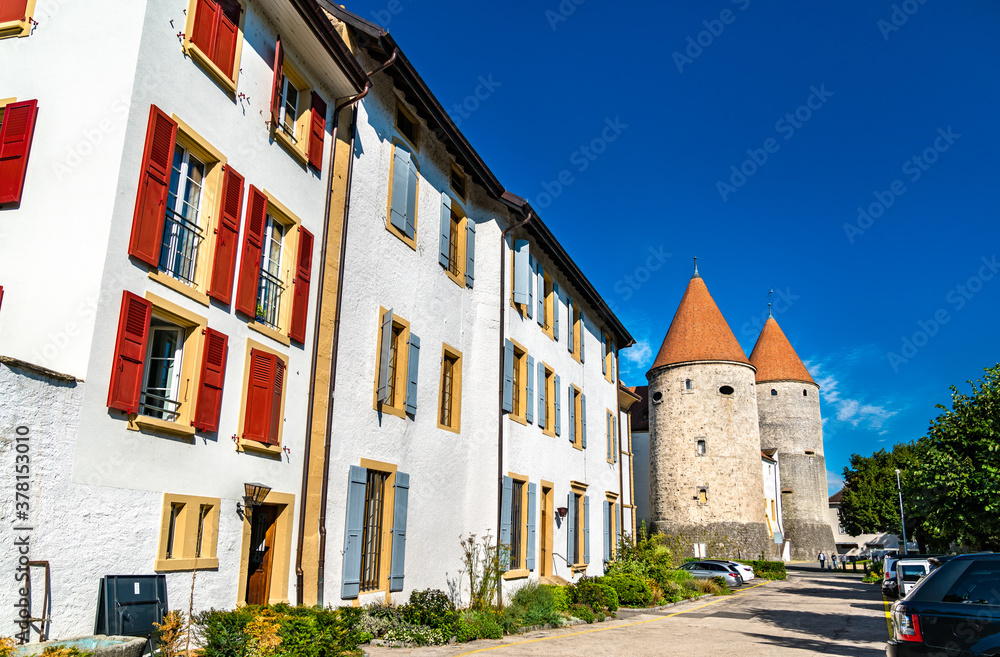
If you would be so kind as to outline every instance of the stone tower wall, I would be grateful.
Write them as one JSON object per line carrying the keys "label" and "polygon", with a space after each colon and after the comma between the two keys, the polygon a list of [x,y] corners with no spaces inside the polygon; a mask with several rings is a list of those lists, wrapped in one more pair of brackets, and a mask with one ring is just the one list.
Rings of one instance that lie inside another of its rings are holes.
{"label": "stone tower wall", "polygon": [[[829,554],[836,549],[833,534],[828,522],[828,501],[819,390],[815,384],[793,381],[761,382],[757,388],[761,449],[778,449],[777,457],[780,466],[782,513],[785,537],[791,541],[791,555],[793,559],[814,559],[820,550]],[[771,395],[773,389],[778,395]]]}
{"label": "stone tower wall", "polygon": [[[663,368],[649,373],[650,469],[650,506],[652,522],[658,530],[692,539],[688,542],[714,542],[705,537],[725,535],[730,554],[713,556],[737,556],[751,558],[774,554],[775,546],[768,536],[764,518],[764,501],[757,406],[753,368],[726,362],[700,362]],[[699,488],[707,488],[708,503],[702,504],[699,500]],[[706,440],[706,453],[700,456],[697,445],[699,439]],[[730,396],[720,393],[721,386],[731,386],[734,390]],[[685,390],[685,379],[692,379],[693,390]]]}

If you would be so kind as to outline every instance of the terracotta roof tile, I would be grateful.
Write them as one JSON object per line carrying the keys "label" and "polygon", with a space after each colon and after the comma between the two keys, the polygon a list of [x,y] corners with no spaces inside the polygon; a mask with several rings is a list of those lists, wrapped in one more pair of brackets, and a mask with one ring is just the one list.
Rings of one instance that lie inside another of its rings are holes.
{"label": "terracotta roof tile", "polygon": [[696,274],[690,281],[684,294],[651,370],[662,366],[691,361],[730,361],[750,364],[746,356],[707,288],[702,278]]}
{"label": "terracotta roof tile", "polygon": [[815,383],[806,368],[776,321],[773,317],[769,317],[764,326],[750,357],[750,361],[757,369],[756,382],[787,380]]}

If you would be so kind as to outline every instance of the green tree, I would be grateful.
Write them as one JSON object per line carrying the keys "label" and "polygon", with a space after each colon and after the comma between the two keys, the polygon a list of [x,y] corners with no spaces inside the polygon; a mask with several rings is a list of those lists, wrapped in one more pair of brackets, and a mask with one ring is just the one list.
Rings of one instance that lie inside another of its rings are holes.
{"label": "green tree", "polygon": [[[903,480],[918,458],[914,443],[902,443],[894,446],[891,451],[882,449],[867,457],[854,454],[850,457],[850,466],[844,468],[844,488],[840,510],[841,522],[848,533],[854,535],[885,532],[899,534],[901,529],[896,476],[895,469],[900,469]],[[907,512],[907,531],[918,524],[915,515],[912,519]]]}
{"label": "green tree", "polygon": [[1000,364],[985,369],[986,376],[980,381],[969,381],[971,395],[961,393],[955,385],[951,387],[951,408],[937,405],[944,412],[931,422],[927,436],[918,441],[919,463],[913,468],[907,483],[907,500],[924,519],[923,528],[935,547],[944,547],[953,542],[974,550],[1000,550]]}

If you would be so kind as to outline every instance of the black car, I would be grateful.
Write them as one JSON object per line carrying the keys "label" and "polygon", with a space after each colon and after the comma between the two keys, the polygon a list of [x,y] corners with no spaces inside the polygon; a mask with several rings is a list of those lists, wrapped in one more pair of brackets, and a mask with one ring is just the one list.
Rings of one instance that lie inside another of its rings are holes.
{"label": "black car", "polygon": [[971,554],[957,556],[946,561],[924,578],[904,599],[894,603],[891,613],[893,636],[886,648],[887,657],[901,657],[938,655],[950,657],[980,657],[1000,655],[1000,554]]}

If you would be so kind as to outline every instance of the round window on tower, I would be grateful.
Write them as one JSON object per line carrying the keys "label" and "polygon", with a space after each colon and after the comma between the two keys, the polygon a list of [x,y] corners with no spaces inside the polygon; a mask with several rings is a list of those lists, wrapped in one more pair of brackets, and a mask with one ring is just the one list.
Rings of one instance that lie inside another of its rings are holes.
{"label": "round window on tower", "polygon": [[661,402],[663,396],[662,392],[658,391],[653,393],[652,398],[653,403],[657,404]]}
{"label": "round window on tower", "polygon": [[736,391],[733,387],[728,385],[724,385],[719,388],[719,392],[723,395],[728,396],[732,395]]}

